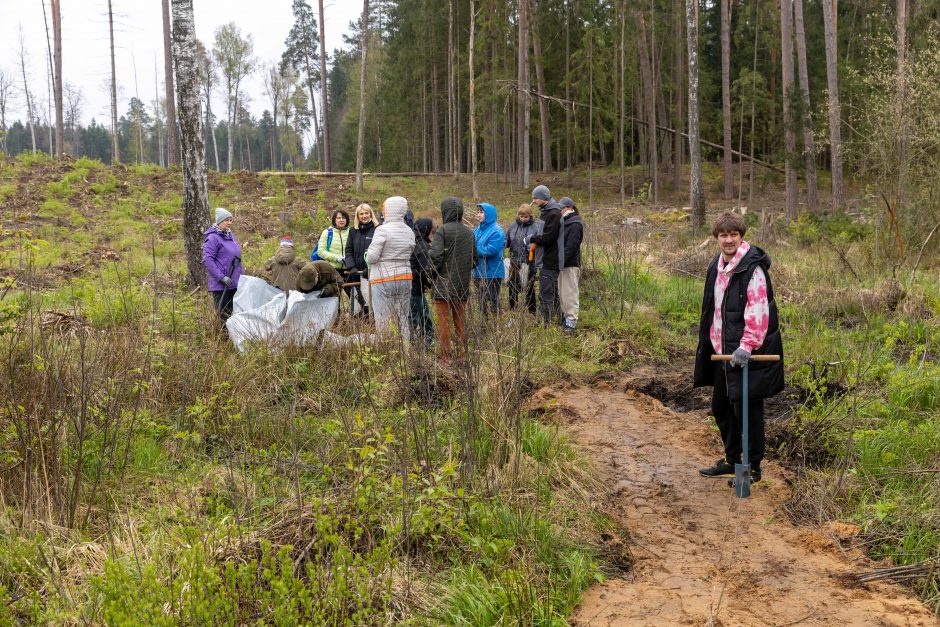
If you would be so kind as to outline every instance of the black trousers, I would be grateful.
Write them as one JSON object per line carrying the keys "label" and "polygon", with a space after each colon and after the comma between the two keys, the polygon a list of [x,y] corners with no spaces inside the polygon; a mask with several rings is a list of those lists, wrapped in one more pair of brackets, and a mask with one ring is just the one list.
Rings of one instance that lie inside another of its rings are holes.
{"label": "black trousers", "polygon": [[499,309],[499,298],[502,279],[497,278],[493,279],[486,279],[478,278],[474,280],[477,287],[480,308],[484,316],[498,313]]}
{"label": "black trousers", "polygon": [[544,324],[547,326],[555,323],[560,325],[560,306],[558,286],[559,271],[542,267],[540,275],[539,282],[540,311]]}
{"label": "black trousers", "polygon": [[[716,365],[712,402],[712,412],[720,432],[724,447],[726,460],[731,463],[740,463],[742,456],[742,422],[743,407],[742,403],[731,403],[728,396],[725,369],[722,365]],[[749,403],[749,463],[753,466],[759,465],[765,454],[765,433],[764,398],[750,398]]]}
{"label": "black trousers", "polygon": [[219,316],[222,328],[225,329],[225,324],[233,312],[233,300],[236,293],[237,289],[226,289],[218,291],[211,291],[214,306]]}

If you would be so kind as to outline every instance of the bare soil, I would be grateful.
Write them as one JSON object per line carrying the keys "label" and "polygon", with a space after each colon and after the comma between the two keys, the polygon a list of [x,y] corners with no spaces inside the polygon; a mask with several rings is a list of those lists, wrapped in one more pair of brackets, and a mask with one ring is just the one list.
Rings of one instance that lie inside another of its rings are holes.
{"label": "bare soil", "polygon": [[[629,573],[589,588],[570,621],[576,625],[927,625],[939,624],[933,613],[907,590],[885,583],[860,584],[854,575],[877,566],[852,544],[857,528],[833,521],[822,527],[797,527],[781,508],[790,496],[787,471],[773,462],[765,462],[763,481],[753,486],[751,499],[737,499],[725,479],[702,479],[696,471],[721,457],[719,438],[706,421],[706,410],[677,413],[638,390],[649,384],[648,372],[637,376],[613,375],[593,381],[591,387],[543,388],[534,395],[531,404],[565,422],[574,441],[594,458],[608,491],[597,498],[607,502],[610,512],[629,531],[634,563]],[[687,406],[700,407],[701,400],[691,399]]]}

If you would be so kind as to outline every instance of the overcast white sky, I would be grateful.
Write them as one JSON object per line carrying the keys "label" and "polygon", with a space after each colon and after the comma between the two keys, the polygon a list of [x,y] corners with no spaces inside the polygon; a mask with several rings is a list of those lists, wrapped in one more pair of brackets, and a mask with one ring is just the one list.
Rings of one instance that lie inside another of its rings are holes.
{"label": "overcast white sky", "polygon": [[[107,87],[110,71],[107,10],[107,0],[61,0],[63,55],[63,80],[81,89],[86,98],[81,117],[87,123],[93,116],[101,125],[110,126],[110,98]],[[118,115],[126,114],[130,98],[136,95],[150,108],[155,96],[154,65],[156,61],[160,95],[164,94],[163,78],[162,0],[111,0],[115,16],[116,69],[119,89]],[[255,56],[263,63],[279,60],[284,47],[284,41],[292,24],[291,0],[193,0],[197,35],[211,50],[215,30],[224,23],[234,22],[245,35],[253,35]],[[18,63],[19,28],[22,24],[29,60],[30,90],[45,107],[47,100],[47,51],[42,5],[49,0],[0,0],[0,69],[16,75],[18,89],[22,84]],[[325,4],[326,46],[329,53],[341,46],[350,21],[358,18],[363,4],[357,0],[327,0]],[[247,106],[254,116],[259,116],[266,106],[261,73],[256,71],[242,90],[254,100]],[[25,119],[26,101],[19,96],[7,111],[7,120]],[[212,110],[219,118],[224,116],[224,100],[217,94]],[[307,0],[316,13],[318,0]]]}

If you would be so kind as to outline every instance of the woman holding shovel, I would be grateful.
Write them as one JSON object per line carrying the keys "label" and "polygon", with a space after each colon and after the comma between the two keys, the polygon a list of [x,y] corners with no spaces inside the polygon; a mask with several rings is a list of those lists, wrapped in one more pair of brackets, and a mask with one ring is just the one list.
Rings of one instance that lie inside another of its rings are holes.
{"label": "woman holding shovel", "polygon": [[[720,250],[708,267],[702,305],[694,378],[694,387],[713,386],[712,411],[723,441],[725,456],[714,465],[698,471],[704,477],[729,477],[735,475],[735,464],[742,464],[742,420],[745,397],[749,405],[748,427],[750,439],[749,453],[750,481],[761,481],[761,463],[764,453],[764,399],[781,391],[784,386],[783,352],[776,305],[769,273],[770,258],[763,250],[744,241],[746,226],[742,215],[727,211],[717,218],[712,231]],[[749,364],[748,396],[742,395],[744,364]],[[752,361],[752,356],[781,356],[777,361]],[[730,361],[712,361],[712,355],[731,355]]]}

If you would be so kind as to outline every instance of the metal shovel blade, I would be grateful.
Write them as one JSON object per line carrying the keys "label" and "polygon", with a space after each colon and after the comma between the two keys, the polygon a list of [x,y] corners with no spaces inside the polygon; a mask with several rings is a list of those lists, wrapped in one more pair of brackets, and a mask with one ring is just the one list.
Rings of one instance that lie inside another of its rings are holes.
{"label": "metal shovel blade", "polygon": [[736,496],[739,498],[746,498],[750,497],[751,474],[751,464],[735,464],[735,473],[734,484]]}

